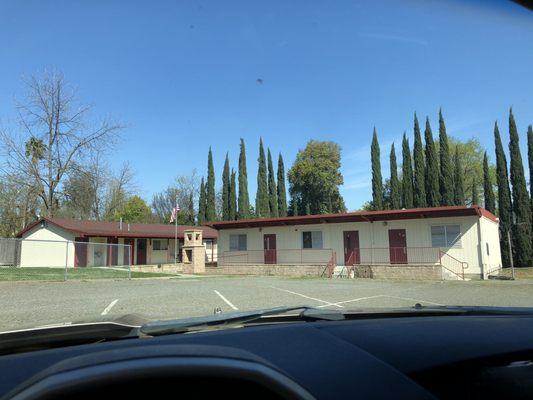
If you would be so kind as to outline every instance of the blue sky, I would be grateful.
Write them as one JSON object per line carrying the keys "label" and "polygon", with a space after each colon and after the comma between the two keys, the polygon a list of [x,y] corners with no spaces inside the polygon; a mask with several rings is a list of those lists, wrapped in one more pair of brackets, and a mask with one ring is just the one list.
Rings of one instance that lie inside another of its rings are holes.
{"label": "blue sky", "polygon": [[438,108],[442,106],[449,134],[459,138],[477,137],[493,156],[492,124],[498,120],[506,141],[508,108],[513,107],[522,141],[522,154],[526,157],[526,127],[533,122],[533,13],[511,2],[416,0],[394,1],[221,1],[20,1],[13,0],[0,3],[0,122],[3,127],[14,125],[15,113],[12,99],[23,96],[21,78],[50,69],[60,70],[77,89],[81,100],[94,105],[94,116],[111,116],[127,124],[121,144],[109,155],[115,167],[128,160],[137,172],[137,185],[146,200],[172,182],[176,175],[189,173],[192,168],[205,175],[208,146],[213,148],[218,187],[225,153],[229,152],[233,167],[237,166],[239,138],[246,139],[251,199],[255,198],[257,159],[259,135],[274,154],[282,152],[288,170],[297,152],[309,139],[332,140],[342,145],[344,184],[341,190],[349,209],[355,209],[371,197],[369,148],[373,126],[377,128],[382,148],[383,174],[388,176],[388,153],[393,140],[399,150],[404,129],[411,135],[414,110],[422,120],[428,114],[436,133]]}

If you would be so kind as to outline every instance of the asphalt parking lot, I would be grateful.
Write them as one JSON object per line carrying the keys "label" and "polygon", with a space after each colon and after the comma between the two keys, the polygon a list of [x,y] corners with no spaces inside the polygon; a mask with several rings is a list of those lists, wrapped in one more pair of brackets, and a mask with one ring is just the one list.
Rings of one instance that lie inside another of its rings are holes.
{"label": "asphalt parking lot", "polygon": [[225,312],[288,305],[308,305],[316,307],[344,310],[380,307],[407,307],[419,303],[427,305],[448,305],[533,306],[533,280],[503,281],[388,281],[357,279],[303,279],[272,277],[184,277],[168,279],[104,280],[53,282],[0,282],[0,331],[54,324],[101,319],[114,319],[127,314],[137,314],[150,319],[169,319],[212,314],[215,308],[219,307]]}

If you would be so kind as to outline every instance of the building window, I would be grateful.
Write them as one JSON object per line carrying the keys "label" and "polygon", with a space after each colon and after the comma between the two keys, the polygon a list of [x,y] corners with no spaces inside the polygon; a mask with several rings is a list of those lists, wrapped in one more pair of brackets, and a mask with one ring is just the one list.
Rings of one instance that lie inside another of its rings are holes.
{"label": "building window", "polygon": [[233,234],[231,235],[230,236],[230,246],[229,250],[232,251],[246,251],[247,249],[247,235],[245,234]]}
{"label": "building window", "polygon": [[157,250],[167,250],[168,248],[168,240],[166,239],[154,239],[152,242],[152,247],[154,251]]}
{"label": "building window", "polygon": [[323,243],[322,232],[320,231],[306,231],[302,232],[303,249],[322,249],[323,247]]}
{"label": "building window", "polygon": [[444,225],[440,226],[431,226],[431,233],[432,247],[442,247],[461,248],[461,238],[460,225]]}
{"label": "building window", "polygon": [[488,256],[490,256],[490,253],[489,244],[490,243],[486,242],[486,251]]}

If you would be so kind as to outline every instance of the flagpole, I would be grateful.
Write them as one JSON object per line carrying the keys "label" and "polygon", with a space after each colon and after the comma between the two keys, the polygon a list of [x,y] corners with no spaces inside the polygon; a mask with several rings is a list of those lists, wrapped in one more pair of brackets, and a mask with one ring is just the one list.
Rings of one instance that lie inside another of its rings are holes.
{"label": "flagpole", "polygon": [[177,264],[177,260],[178,256],[177,252],[178,246],[178,234],[177,215],[177,208],[178,206],[176,202],[176,208],[175,227],[175,264]]}

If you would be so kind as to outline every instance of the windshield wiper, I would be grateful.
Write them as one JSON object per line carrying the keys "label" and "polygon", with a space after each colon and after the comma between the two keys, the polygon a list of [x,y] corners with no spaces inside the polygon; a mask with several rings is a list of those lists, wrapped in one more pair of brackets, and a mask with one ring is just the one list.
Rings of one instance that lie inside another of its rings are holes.
{"label": "windshield wiper", "polygon": [[[277,316],[281,317],[286,321],[340,320],[344,319],[344,314],[337,311],[319,309],[307,306],[293,306],[291,307],[279,307],[249,311],[234,312],[223,314],[222,313],[209,316],[188,318],[184,319],[157,321],[145,324],[139,329],[140,333],[149,336],[156,336],[175,333],[182,333],[197,330],[201,330],[239,325],[256,321],[266,317]],[[294,314],[284,315],[290,311],[302,310],[300,313]]]}

